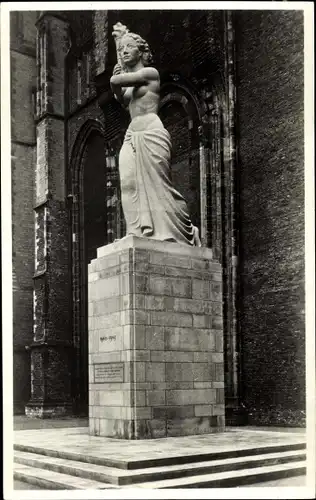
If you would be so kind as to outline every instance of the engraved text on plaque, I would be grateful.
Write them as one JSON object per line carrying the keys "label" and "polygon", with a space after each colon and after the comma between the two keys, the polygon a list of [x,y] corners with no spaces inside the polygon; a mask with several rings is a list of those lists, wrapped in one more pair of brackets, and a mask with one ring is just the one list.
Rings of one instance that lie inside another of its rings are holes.
{"label": "engraved text on plaque", "polygon": [[94,364],[94,383],[104,383],[123,382],[124,378],[123,367],[123,363],[118,362],[116,363],[110,363]]}

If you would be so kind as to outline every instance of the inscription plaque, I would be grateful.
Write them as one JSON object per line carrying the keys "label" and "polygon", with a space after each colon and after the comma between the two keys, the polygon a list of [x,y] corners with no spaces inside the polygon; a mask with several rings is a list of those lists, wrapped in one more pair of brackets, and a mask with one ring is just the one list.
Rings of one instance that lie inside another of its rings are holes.
{"label": "inscription plaque", "polygon": [[94,364],[94,382],[97,383],[119,382],[123,382],[124,379],[123,364],[121,361],[116,363],[110,363]]}

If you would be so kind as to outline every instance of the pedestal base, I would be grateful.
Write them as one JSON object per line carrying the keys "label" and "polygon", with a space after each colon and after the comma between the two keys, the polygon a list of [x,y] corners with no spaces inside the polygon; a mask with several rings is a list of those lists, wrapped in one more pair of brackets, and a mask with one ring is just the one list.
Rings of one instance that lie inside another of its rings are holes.
{"label": "pedestal base", "polygon": [[89,264],[89,428],[92,435],[129,439],[155,438],[216,432],[224,430],[224,387],[221,265],[212,260],[212,250],[130,236],[98,250],[98,257]]}
{"label": "pedestal base", "polygon": [[74,415],[73,408],[73,403],[71,397],[71,370],[72,346],[69,342],[63,341],[38,341],[32,343],[29,347],[31,354],[31,398],[25,407],[25,413],[27,417],[42,418],[55,418]]}

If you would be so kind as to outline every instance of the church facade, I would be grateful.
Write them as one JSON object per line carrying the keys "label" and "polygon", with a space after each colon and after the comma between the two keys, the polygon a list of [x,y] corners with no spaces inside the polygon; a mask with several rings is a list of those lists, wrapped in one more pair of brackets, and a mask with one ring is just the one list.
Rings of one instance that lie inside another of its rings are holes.
{"label": "church facade", "polygon": [[125,235],[118,171],[118,156],[128,123],[128,115],[114,99],[109,83],[116,60],[115,44],[111,34],[113,25],[120,21],[149,42],[161,80],[161,97],[159,115],[172,138],[172,181],[186,199],[193,222],[199,229],[203,246],[212,248],[214,257],[222,264],[223,321],[225,362],[222,376],[225,388],[222,395],[228,424],[301,426],[305,424],[304,145],[304,27],[302,11],[204,11],[113,10],[109,11],[77,11],[11,12],[10,27],[11,81],[11,128],[13,276],[14,411],[38,417],[88,414],[88,328],[87,265],[96,255],[96,249]]}

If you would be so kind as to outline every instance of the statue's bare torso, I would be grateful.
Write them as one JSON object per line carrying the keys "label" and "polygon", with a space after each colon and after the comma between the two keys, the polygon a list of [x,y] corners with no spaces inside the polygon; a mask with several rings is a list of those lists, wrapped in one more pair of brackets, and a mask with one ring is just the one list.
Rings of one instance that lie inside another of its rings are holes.
{"label": "statue's bare torso", "polygon": [[133,89],[133,92],[128,92],[129,96],[126,96],[126,103],[128,107],[131,118],[132,119],[138,116],[145,115],[149,113],[157,113],[159,100],[159,96],[155,93],[149,90],[146,91],[143,95],[139,95],[138,89]]}
{"label": "statue's bare torso", "polygon": [[[151,113],[157,113],[158,110],[160,86],[159,75],[156,69],[152,68],[145,68],[135,72],[121,75],[117,75],[117,78],[112,77],[111,82],[114,89],[116,82],[122,84],[121,89],[121,96],[116,94],[118,99],[129,111],[131,119]],[[133,86],[127,85],[134,82]]]}

